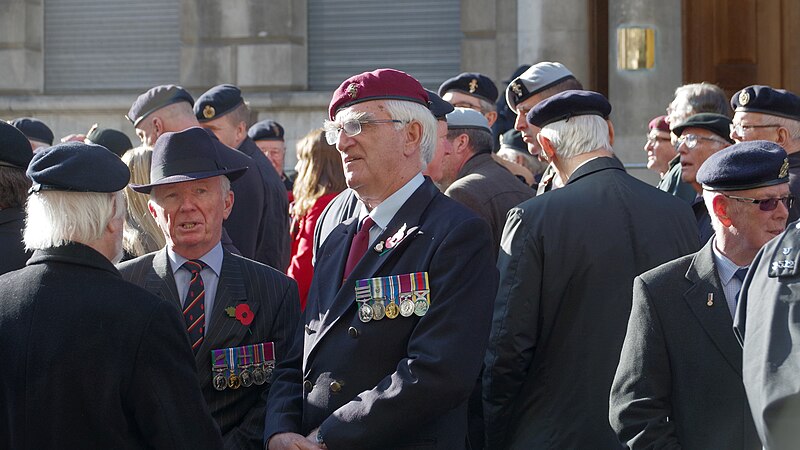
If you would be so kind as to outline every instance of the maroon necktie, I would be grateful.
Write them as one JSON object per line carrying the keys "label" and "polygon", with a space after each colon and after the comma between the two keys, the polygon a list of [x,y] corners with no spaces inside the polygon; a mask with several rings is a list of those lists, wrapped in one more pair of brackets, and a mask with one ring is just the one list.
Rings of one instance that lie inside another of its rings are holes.
{"label": "maroon necktie", "polygon": [[366,253],[369,242],[369,232],[374,223],[371,217],[367,216],[364,220],[358,232],[354,236],[350,248],[343,276],[343,279],[347,279],[353,269],[364,255]]}
{"label": "maroon necktie", "polygon": [[182,267],[191,272],[192,277],[189,284],[189,288],[185,297],[183,313],[193,351],[196,353],[203,340],[204,334],[204,284],[200,272],[207,266],[202,260],[189,260],[184,263]]}

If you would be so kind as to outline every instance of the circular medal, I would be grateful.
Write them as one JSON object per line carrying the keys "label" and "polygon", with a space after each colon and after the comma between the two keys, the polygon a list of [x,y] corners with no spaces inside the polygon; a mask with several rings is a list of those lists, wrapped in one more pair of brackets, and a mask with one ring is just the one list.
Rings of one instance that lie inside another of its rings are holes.
{"label": "circular medal", "polygon": [[360,306],[358,314],[359,314],[359,318],[362,322],[366,323],[372,321],[372,315],[373,311],[369,304],[365,303]]}
{"label": "circular medal", "polygon": [[244,369],[239,373],[239,377],[241,381],[242,386],[246,387],[250,387],[253,383],[253,378],[249,369]]}
{"label": "circular medal", "polygon": [[409,298],[406,298],[401,301],[400,306],[400,314],[404,317],[409,317],[414,314],[415,306],[413,301]]}
{"label": "circular medal", "polygon": [[237,375],[233,373],[232,372],[228,378],[228,387],[232,389],[238,389],[241,385],[241,381]]}
{"label": "circular medal", "polygon": [[428,310],[429,307],[427,301],[423,299],[419,299],[415,302],[415,306],[414,313],[418,316],[424,316]]}
{"label": "circular medal", "polygon": [[273,361],[267,361],[265,365],[265,377],[267,382],[269,382],[272,376],[275,364],[275,362]]}
{"label": "circular medal", "polygon": [[220,374],[218,374],[213,377],[213,381],[212,382],[213,386],[216,390],[221,391],[225,390],[227,386],[227,381],[224,375]]}
{"label": "circular medal", "polygon": [[252,370],[252,378],[253,382],[257,385],[263,385],[266,381],[267,378],[265,374],[264,369],[260,367],[257,367]]}
{"label": "circular medal", "polygon": [[398,305],[393,301],[387,305],[385,310],[386,316],[390,319],[394,319],[394,318],[398,317],[400,311]]}
{"label": "circular medal", "polygon": [[382,320],[385,316],[385,307],[382,299],[375,301],[372,306],[373,313],[372,316],[374,320]]}

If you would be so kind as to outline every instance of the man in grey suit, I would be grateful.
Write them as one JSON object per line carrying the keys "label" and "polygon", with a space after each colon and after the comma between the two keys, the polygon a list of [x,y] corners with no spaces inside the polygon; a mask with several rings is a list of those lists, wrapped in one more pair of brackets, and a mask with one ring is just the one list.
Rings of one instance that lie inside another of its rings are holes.
{"label": "man in grey suit", "polygon": [[151,184],[130,186],[139,192],[151,194],[149,209],[165,235],[167,245],[164,249],[121,264],[119,269],[124,278],[165,299],[183,312],[189,343],[194,351],[199,380],[205,399],[222,433],[226,448],[261,448],[264,425],[264,410],[273,368],[277,362],[276,373],[283,370],[282,363],[294,339],[299,319],[299,302],[296,284],[283,274],[265,265],[230,253],[221,247],[222,222],[230,214],[234,199],[229,183],[243,174],[247,167],[225,167],[220,161],[220,155],[231,151],[203,129],[196,127],[175,133],[164,133],[155,143],[151,168]]}
{"label": "man in grey suit", "polygon": [[676,259],[645,273],[634,280],[633,305],[626,336],[610,396],[609,420],[621,443],[630,448],[646,448],[759,449],[760,444],[751,415],[742,379],[742,351],[732,331],[732,319],[744,275],[755,255],[765,243],[783,231],[790,203],[787,153],[778,145],[766,141],[755,141],[737,144],[714,154],[705,161],[695,176],[703,189],[703,199],[711,216],[715,235],[699,252]]}

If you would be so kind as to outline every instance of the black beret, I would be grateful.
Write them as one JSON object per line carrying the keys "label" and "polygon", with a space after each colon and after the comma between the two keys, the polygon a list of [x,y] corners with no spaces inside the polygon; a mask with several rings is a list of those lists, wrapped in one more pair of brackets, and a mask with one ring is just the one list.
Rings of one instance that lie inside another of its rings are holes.
{"label": "black beret", "polygon": [[734,94],[731,99],[731,105],[735,112],[756,112],[788,118],[794,120],[800,120],[800,97],[789,91],[780,89],[775,89],[768,86],[758,85],[754,85],[745,88]]}
{"label": "black beret", "polygon": [[244,102],[239,88],[229,84],[224,84],[213,87],[200,96],[197,100],[194,106],[194,111],[195,115],[200,122],[204,122],[218,118],[231,111]]}
{"label": "black beret", "polygon": [[507,104],[512,110],[516,110],[516,105],[534,95],[569,79],[575,79],[574,75],[563,64],[556,62],[540,62],[530,67],[521,74],[513,79],[506,88],[505,95]]}
{"label": "black beret", "polygon": [[108,128],[100,129],[96,123],[87,134],[86,139],[92,143],[106,147],[108,149],[120,157],[122,157],[125,152],[134,147],[127,135],[120,131]]}
{"label": "black beret", "polygon": [[239,178],[249,167],[225,167],[219,155],[223,152],[228,152],[232,150],[223,144],[208,130],[197,127],[192,127],[180,132],[166,132],[156,140],[153,150],[150,174],[151,183],[146,185],[130,184],[132,189],[141,193],[149,193],[154,186],[209,178],[225,174],[232,181]]}
{"label": "black beret", "polygon": [[498,96],[498,91],[493,81],[488,77],[479,73],[462,73],[445,81],[441,85],[438,90],[438,95],[442,96],[449,91],[455,91],[481,98],[491,103],[495,103]]}
{"label": "black beret", "polygon": [[32,158],[33,154],[30,142],[22,132],[12,125],[4,121],[0,120],[0,166],[11,167],[22,169],[26,169]]}
{"label": "black beret", "polygon": [[129,168],[122,162],[120,158],[102,146],[73,141],[56,145],[45,149],[35,154],[26,172],[33,184],[29,192],[35,192],[48,190],[61,191],[92,192],[116,192],[122,190],[128,183],[130,176]]}
{"label": "black beret", "polygon": [[273,120],[264,120],[259,122],[258,122],[249,128],[248,135],[253,141],[268,140],[273,140],[284,141],[284,128],[277,122]]}
{"label": "black beret", "polygon": [[510,130],[500,135],[500,150],[507,149],[526,154],[530,154],[528,150],[527,145],[523,140],[521,132],[517,130]]}
{"label": "black beret", "polygon": [[10,122],[14,126],[24,134],[29,139],[45,143],[49,145],[53,145],[54,135],[50,128],[43,122],[34,118],[24,117],[22,118],[17,118]]}
{"label": "black beret", "polygon": [[453,111],[455,109],[452,104],[443,100],[440,96],[432,91],[426,89],[429,99],[429,108],[437,120],[446,120],[446,115]]}
{"label": "black beret", "polygon": [[752,189],[780,184],[789,182],[789,164],[787,154],[781,146],[771,141],[756,140],[738,143],[713,154],[705,161],[697,172],[696,179],[706,190],[715,191],[731,191]]}
{"label": "black beret", "polygon": [[734,142],[730,137],[730,126],[732,122],[730,118],[724,115],[713,113],[701,113],[689,117],[681,123],[673,127],[672,131],[676,136],[680,136],[685,129],[692,128],[699,128],[708,130],[721,137],[730,143]]}
{"label": "black beret", "polygon": [[190,94],[180,86],[174,85],[161,85],[152,88],[142,94],[135,100],[128,113],[125,117],[136,127],[142,120],[150,114],[164,107],[175,103],[186,102],[193,106],[194,100]]}
{"label": "black beret", "polygon": [[568,120],[572,117],[584,115],[596,115],[608,119],[612,108],[608,100],[601,94],[592,91],[578,90],[567,90],[546,99],[539,103],[527,113],[528,122],[540,128],[552,123],[563,120]]}

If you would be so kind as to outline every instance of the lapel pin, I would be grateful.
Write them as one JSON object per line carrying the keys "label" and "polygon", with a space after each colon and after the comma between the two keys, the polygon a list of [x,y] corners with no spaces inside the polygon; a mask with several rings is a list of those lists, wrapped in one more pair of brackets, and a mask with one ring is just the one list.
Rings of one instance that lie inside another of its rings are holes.
{"label": "lapel pin", "polygon": [[707,298],[707,303],[706,303],[708,307],[712,307],[714,303],[713,300],[713,293],[708,293]]}

